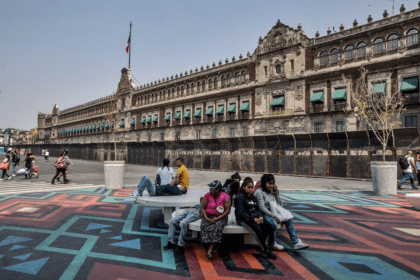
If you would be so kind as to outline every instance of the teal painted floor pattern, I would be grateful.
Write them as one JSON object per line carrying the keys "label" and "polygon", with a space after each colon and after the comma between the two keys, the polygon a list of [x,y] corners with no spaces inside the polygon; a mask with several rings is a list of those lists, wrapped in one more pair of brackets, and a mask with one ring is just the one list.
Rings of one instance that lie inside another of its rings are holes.
{"label": "teal painted floor pattern", "polygon": [[140,279],[139,274],[146,279],[222,279],[226,277],[257,279],[420,279],[420,258],[418,258],[420,229],[420,214],[409,205],[401,192],[396,196],[375,196],[370,192],[346,192],[294,191],[280,192],[286,208],[295,216],[294,223],[299,237],[311,246],[305,251],[294,251],[287,232],[283,229],[277,233],[277,242],[287,248],[282,252],[277,252],[278,260],[268,260],[260,257],[253,246],[243,246],[241,236],[227,236],[211,262],[205,258],[205,247],[189,236],[184,254],[162,249],[167,243],[167,227],[163,222],[163,216],[160,208],[139,206],[129,195],[133,189],[110,191],[103,188],[89,188],[65,191],[0,196],[0,279]]}

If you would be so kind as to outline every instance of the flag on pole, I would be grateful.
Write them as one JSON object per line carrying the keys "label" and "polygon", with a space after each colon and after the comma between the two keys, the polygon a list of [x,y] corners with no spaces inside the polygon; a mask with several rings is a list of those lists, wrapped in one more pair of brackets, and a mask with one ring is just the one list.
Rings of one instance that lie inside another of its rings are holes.
{"label": "flag on pole", "polygon": [[131,21],[130,24],[130,30],[129,37],[127,42],[126,51],[128,53],[130,49],[131,45]]}

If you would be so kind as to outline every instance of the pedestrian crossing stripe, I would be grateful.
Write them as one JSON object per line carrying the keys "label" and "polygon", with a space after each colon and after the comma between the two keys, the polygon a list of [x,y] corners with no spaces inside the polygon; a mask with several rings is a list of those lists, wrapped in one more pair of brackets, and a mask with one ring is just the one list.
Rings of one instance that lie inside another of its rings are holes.
{"label": "pedestrian crossing stripe", "polygon": [[82,184],[77,184],[73,183],[65,184],[60,183],[52,184],[49,182],[28,181],[16,180],[12,180],[10,181],[6,181],[0,182],[0,196],[19,194],[30,193],[40,193],[38,192],[45,193],[43,192],[61,191],[78,189],[97,188],[102,188],[106,185]]}

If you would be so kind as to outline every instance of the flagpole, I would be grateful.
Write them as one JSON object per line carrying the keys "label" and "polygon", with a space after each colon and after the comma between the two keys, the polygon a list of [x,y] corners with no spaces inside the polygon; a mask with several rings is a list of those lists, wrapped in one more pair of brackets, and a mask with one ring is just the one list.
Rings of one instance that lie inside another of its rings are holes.
{"label": "flagpole", "polygon": [[132,24],[130,20],[130,42],[129,53],[129,57],[128,68],[131,69],[130,67],[131,53],[131,34]]}

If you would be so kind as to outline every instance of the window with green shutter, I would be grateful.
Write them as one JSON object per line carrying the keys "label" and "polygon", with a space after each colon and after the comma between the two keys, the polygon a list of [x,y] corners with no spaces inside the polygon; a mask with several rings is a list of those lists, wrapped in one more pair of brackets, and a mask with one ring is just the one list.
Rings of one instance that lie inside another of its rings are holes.
{"label": "window with green shutter", "polygon": [[170,121],[170,113],[167,113],[164,119],[166,121]]}
{"label": "window with green shutter", "polygon": [[132,118],[131,123],[130,121],[130,125],[135,125],[135,118]]}
{"label": "window with green shutter", "polygon": [[190,118],[191,113],[190,110],[186,110],[185,114],[184,114],[183,118]]}
{"label": "window with green shutter", "polygon": [[224,114],[224,105],[219,105],[217,110],[216,113],[217,114],[219,115]]}
{"label": "window with green shutter", "polygon": [[194,117],[201,117],[201,108],[197,108],[199,109],[196,109],[195,114],[194,112]]}
{"label": "window with green shutter", "polygon": [[239,110],[240,111],[249,111],[249,101],[244,101],[241,106]]}
{"label": "window with green shutter", "polygon": [[181,117],[181,112],[179,111],[177,112],[176,113],[176,114],[174,118],[175,119],[180,119]]}
{"label": "window with green shutter", "polygon": [[158,115],[155,115],[152,120],[152,122],[157,123],[158,121]]}
{"label": "window with green shutter", "polygon": [[324,102],[324,92],[322,91],[317,91],[319,92],[314,92],[310,100],[310,102]]}
{"label": "window with green shutter", "polygon": [[209,116],[213,116],[213,108],[211,105],[209,108],[208,106],[207,112],[206,110],[205,115]]}
{"label": "window with green shutter", "polygon": [[376,83],[372,84],[371,93],[378,93],[385,94],[386,92],[386,82],[378,82],[380,83]]}
{"label": "window with green shutter", "polygon": [[404,92],[408,92],[417,91],[418,93],[419,85],[419,78],[417,77],[414,77],[410,78],[404,78],[403,81],[401,88],[401,91]]}
{"label": "window with green shutter", "polygon": [[236,113],[236,104],[230,104],[227,110],[227,113],[232,113],[230,114],[235,113]]}
{"label": "window with green shutter", "polygon": [[284,106],[284,96],[275,96],[271,102],[270,105],[272,107]]}
{"label": "window with green shutter", "polygon": [[346,100],[346,88],[336,88],[338,89],[334,89],[334,94],[333,92],[332,100]]}

